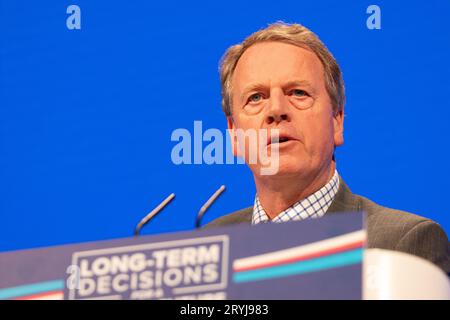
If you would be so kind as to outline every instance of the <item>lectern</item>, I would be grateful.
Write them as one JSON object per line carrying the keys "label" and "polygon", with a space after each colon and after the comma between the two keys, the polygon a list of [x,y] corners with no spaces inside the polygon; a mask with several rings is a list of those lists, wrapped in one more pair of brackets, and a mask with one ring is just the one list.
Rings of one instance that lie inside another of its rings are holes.
{"label": "lectern", "polygon": [[37,249],[6,252],[0,254],[0,299],[245,299],[450,299],[450,284],[446,274],[430,262],[408,254],[378,249],[366,249],[366,233],[363,213],[342,213],[304,221],[252,226],[242,225],[212,229],[75,244]]}

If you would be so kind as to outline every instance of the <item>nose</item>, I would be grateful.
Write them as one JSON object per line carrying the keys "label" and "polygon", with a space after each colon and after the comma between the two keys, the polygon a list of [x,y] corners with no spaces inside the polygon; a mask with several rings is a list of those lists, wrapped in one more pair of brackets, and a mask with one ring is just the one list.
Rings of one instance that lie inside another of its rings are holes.
{"label": "nose", "polygon": [[283,121],[290,121],[291,119],[290,111],[289,107],[288,102],[282,90],[273,90],[270,95],[269,101],[269,105],[267,109],[267,112],[265,120],[267,124],[273,124],[273,123],[277,124]]}

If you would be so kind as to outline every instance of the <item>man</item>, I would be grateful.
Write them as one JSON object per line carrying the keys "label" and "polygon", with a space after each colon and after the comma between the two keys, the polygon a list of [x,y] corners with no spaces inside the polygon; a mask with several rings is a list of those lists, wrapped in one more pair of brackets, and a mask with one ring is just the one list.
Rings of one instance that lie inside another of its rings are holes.
{"label": "man", "polygon": [[[431,220],[412,214],[383,207],[365,198],[352,193],[337,172],[333,149],[343,144],[344,103],[345,99],[344,85],[340,69],[333,57],[317,36],[303,26],[276,23],[251,35],[240,44],[230,47],[222,59],[220,69],[222,89],[222,106],[227,118],[228,127],[231,133],[237,130],[278,130],[279,139],[268,138],[266,142],[258,141],[259,146],[264,142],[267,148],[274,143],[278,146],[278,171],[272,175],[261,174],[261,161],[251,162],[244,156],[253,174],[257,192],[254,206],[222,217],[210,223],[207,227],[244,223],[279,222],[319,217],[341,211],[363,211],[367,213],[368,247],[402,251],[425,258],[439,266],[446,272],[450,274],[450,247],[446,234],[440,226]],[[234,155],[240,155],[242,142],[232,135]]]}

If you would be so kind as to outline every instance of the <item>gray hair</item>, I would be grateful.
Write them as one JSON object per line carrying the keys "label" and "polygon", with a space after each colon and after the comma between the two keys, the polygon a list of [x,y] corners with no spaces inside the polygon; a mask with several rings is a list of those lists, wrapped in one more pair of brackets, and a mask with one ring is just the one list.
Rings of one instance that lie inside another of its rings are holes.
{"label": "gray hair", "polygon": [[222,108],[226,116],[231,116],[231,90],[232,92],[231,80],[238,61],[247,48],[259,42],[277,41],[292,44],[310,50],[315,53],[320,60],[324,68],[325,85],[335,113],[342,111],[345,103],[345,90],[344,83],[341,71],[336,61],[331,53],[316,35],[307,28],[299,24],[287,24],[283,22],[277,22],[252,34],[241,43],[228,48],[221,60],[220,65],[221,90],[222,94]]}

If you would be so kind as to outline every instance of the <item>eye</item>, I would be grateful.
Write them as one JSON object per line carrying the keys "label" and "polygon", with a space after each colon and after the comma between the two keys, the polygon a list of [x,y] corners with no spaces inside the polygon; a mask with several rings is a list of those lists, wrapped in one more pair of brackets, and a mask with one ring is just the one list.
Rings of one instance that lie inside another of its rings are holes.
{"label": "eye", "polygon": [[254,93],[256,94],[252,94],[248,99],[248,103],[257,103],[261,101],[263,97],[262,94],[258,93]]}
{"label": "eye", "polygon": [[302,97],[307,96],[307,92],[303,90],[299,89],[293,89],[291,92],[292,95],[298,97]]}

